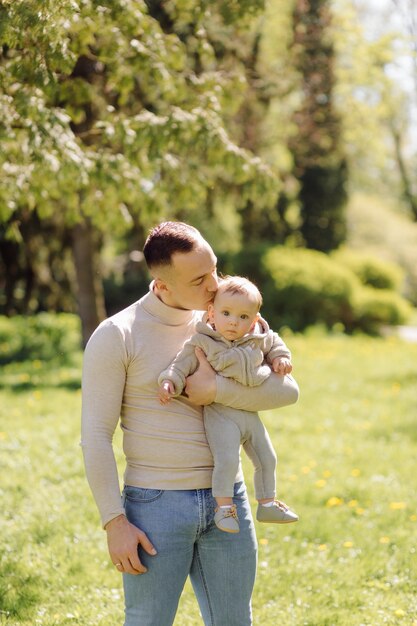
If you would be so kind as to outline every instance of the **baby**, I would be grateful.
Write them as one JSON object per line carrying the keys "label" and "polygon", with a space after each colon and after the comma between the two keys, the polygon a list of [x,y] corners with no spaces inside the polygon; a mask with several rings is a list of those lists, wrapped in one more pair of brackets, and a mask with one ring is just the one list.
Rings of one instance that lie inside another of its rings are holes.
{"label": "baby", "polygon": [[[210,364],[218,374],[231,378],[244,385],[254,386],[259,385],[271,374],[271,369],[282,376],[292,372],[290,352],[278,334],[269,329],[267,322],[259,315],[262,297],[257,287],[246,278],[235,276],[221,279],[218,290],[203,320],[196,325],[197,332],[184,346],[169,367],[158,378],[160,403],[165,404],[174,396],[180,395],[184,388],[186,378],[199,367],[194,348],[200,347],[205,353]],[[257,414],[213,403],[204,407],[204,425],[214,461],[212,492],[217,504],[214,520],[220,530],[231,533],[239,533],[239,522],[233,500],[233,490],[240,459],[239,452],[241,443],[254,465],[255,494],[258,501],[256,519],[261,522],[284,523],[296,522],[299,517],[282,502],[275,500],[275,480],[276,456],[266,429]]]}

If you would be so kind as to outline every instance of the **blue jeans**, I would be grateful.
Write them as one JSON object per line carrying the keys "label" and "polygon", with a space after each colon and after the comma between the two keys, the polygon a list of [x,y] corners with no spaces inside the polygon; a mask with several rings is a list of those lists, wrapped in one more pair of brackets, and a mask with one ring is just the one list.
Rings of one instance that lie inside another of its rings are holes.
{"label": "blue jeans", "polygon": [[139,555],[142,562],[148,569],[147,573],[135,576],[128,574],[123,575],[125,598],[125,626],[171,626],[174,621],[180,596],[189,574],[199,604],[205,626],[248,626],[252,625],[251,596],[255,578],[257,548],[255,531],[244,483],[237,483],[235,487],[234,502],[237,506],[240,524],[240,533],[232,534],[221,531],[214,525],[213,518],[216,504],[210,489],[188,490],[168,490],[148,489],[126,486],[123,492],[123,500],[128,520],[145,532],[158,552],[157,556],[150,556],[139,547]]}

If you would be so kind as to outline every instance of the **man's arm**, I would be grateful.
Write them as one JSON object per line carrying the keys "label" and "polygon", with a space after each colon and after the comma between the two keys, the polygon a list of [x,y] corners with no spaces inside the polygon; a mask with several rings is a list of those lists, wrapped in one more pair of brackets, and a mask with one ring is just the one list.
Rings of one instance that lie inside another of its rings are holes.
{"label": "man's arm", "polygon": [[121,502],[118,474],[112,443],[113,435],[119,419],[125,379],[124,356],[124,349],[119,331],[113,324],[107,323],[96,330],[89,341],[84,354],[82,384],[82,410],[81,441],[87,478],[100,513],[103,525],[124,512]]}
{"label": "man's arm", "polygon": [[299,393],[299,389],[297,383],[291,375],[282,376],[271,371],[271,374],[262,384],[255,387],[250,387],[244,386],[231,379],[228,379],[221,376],[216,376],[216,389],[215,402],[238,409],[242,409],[248,411],[261,411],[284,407],[293,404],[298,401]]}
{"label": "man's arm", "polygon": [[272,372],[270,377],[260,385],[255,387],[244,386],[231,379],[220,376],[212,369],[201,349],[196,349],[196,354],[200,364],[198,370],[191,376],[187,378],[187,383],[185,390],[191,402],[197,405],[206,405],[215,402],[238,409],[250,411],[259,411],[279,408],[293,404],[298,400],[299,390],[296,381],[290,376],[281,376]]}
{"label": "man's arm", "polygon": [[136,574],[147,572],[138,557],[137,547],[139,542],[149,554],[156,554],[153,547],[143,532],[127,521],[121,501],[117,468],[112,443],[113,435],[119,419],[126,373],[125,366],[126,360],[125,349],[118,329],[109,323],[98,328],[89,341],[84,355],[82,389],[82,435],[81,439],[87,478],[101,515],[102,522],[107,532],[108,548],[113,563],[118,566],[118,571]]}

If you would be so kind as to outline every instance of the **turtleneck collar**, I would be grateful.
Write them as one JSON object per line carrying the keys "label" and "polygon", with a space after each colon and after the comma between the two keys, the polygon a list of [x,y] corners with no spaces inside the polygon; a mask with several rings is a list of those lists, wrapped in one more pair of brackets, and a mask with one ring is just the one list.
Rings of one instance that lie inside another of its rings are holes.
{"label": "turtleneck collar", "polygon": [[140,301],[142,306],[147,313],[157,318],[166,325],[171,326],[179,326],[190,322],[194,316],[194,311],[179,309],[169,306],[162,302],[155,294],[153,290],[154,281],[152,281],[149,287],[149,291]]}

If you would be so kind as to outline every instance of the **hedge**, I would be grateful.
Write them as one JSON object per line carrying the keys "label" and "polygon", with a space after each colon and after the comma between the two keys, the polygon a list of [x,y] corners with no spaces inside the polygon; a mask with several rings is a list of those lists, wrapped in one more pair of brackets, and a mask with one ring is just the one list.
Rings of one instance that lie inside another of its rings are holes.
{"label": "hedge", "polygon": [[41,313],[33,316],[15,316],[11,318],[0,316],[0,364],[5,364],[15,361],[22,361],[31,360],[64,361],[68,359],[75,350],[79,350],[81,346],[80,321],[77,315],[62,313]]}
{"label": "hedge", "polygon": [[[263,294],[264,302],[262,312],[273,328],[278,329],[286,326],[295,331],[301,331],[310,326],[323,323],[329,329],[342,324],[346,331],[350,333],[358,330],[374,334],[384,325],[403,324],[411,313],[411,308],[408,302],[392,289],[382,288],[386,284],[399,286],[399,273],[391,272],[385,264],[372,263],[368,256],[366,264],[362,258],[362,268],[365,264],[369,271],[359,279],[358,272],[353,272],[347,264],[339,262],[337,255],[329,256],[321,252],[307,249],[276,246],[268,248],[262,246],[249,248],[235,256],[229,255],[220,260],[225,272],[244,275],[255,281]],[[369,285],[371,281],[378,284],[378,289]]]}

